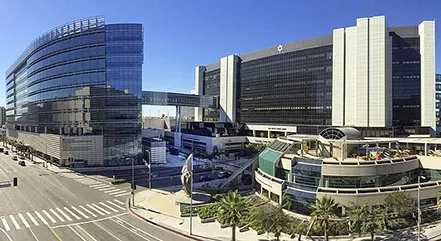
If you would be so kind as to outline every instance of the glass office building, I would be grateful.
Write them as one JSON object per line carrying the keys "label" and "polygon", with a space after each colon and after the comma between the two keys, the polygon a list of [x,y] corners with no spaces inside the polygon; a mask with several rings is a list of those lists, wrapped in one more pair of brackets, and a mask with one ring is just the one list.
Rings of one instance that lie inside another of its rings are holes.
{"label": "glass office building", "polygon": [[89,166],[108,166],[129,164],[133,161],[138,161],[141,155],[141,107],[143,48],[143,28],[141,24],[105,24],[104,18],[94,17],[59,26],[37,38],[30,45],[6,72],[7,116],[7,132],[9,137],[21,140],[34,147],[41,156],[61,165],[74,164],[66,162],[73,160]]}

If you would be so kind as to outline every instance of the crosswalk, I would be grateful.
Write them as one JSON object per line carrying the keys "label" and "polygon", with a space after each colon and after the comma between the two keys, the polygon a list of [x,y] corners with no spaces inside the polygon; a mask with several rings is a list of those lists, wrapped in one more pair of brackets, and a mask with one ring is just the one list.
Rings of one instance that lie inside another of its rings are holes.
{"label": "crosswalk", "polygon": [[29,228],[32,226],[36,226],[53,224],[74,222],[91,219],[99,217],[118,213],[122,213],[126,211],[124,207],[124,202],[114,199],[115,200],[110,200],[67,207],[59,207],[22,213],[0,216],[0,226],[3,226],[5,231],[18,230],[22,228]]}
{"label": "crosswalk", "polygon": [[75,181],[84,185],[86,185],[91,188],[97,191],[116,197],[122,197],[127,196],[131,194],[129,190],[120,189],[108,183],[107,183],[100,181],[81,175],[74,173],[62,173],[62,175]]}

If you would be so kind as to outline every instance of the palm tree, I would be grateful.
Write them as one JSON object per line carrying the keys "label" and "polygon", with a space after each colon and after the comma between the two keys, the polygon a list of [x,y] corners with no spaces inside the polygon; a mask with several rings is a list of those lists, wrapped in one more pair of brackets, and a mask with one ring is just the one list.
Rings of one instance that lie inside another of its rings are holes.
{"label": "palm tree", "polygon": [[218,213],[218,218],[228,224],[231,224],[232,232],[231,240],[234,241],[236,240],[236,227],[239,223],[242,217],[249,212],[249,207],[248,200],[237,193],[237,190],[233,191],[229,191],[228,193],[221,196],[222,197],[219,204]]}
{"label": "palm tree", "polygon": [[352,230],[356,231],[361,237],[362,229],[362,224],[369,212],[369,207],[368,209],[367,203],[363,203],[362,206],[355,205],[354,203],[351,203],[351,206],[347,207],[347,218],[350,223],[350,230]]}
{"label": "palm tree", "polygon": [[328,241],[328,234],[329,224],[332,218],[336,217],[335,213],[337,206],[337,204],[333,198],[325,196],[324,196],[320,199],[316,199],[316,203],[311,207],[313,212],[311,214],[312,219],[312,223],[316,222],[320,227],[324,227],[323,228],[325,239],[325,241]]}

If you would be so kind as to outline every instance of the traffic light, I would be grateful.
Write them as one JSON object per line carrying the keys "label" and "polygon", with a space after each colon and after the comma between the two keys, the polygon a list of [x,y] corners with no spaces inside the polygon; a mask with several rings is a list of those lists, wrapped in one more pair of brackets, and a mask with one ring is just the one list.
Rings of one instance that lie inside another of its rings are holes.
{"label": "traffic light", "polygon": [[18,184],[18,179],[19,178],[15,177],[13,179],[13,186],[17,186]]}

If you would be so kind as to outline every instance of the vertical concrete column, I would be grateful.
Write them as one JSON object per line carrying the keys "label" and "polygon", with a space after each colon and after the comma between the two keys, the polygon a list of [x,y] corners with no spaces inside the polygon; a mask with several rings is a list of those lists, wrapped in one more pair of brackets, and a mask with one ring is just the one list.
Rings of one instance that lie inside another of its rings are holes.
{"label": "vertical concrete column", "polygon": [[[195,94],[198,95],[204,95],[204,89],[203,91],[204,81],[204,74],[206,70],[207,69],[203,66],[197,66],[195,69]],[[199,107],[195,107],[195,121],[203,121],[203,108]]]}
{"label": "vertical concrete column", "polygon": [[221,122],[235,122],[236,112],[236,106],[237,70],[237,65],[240,58],[236,55],[231,55],[221,59],[220,66],[220,114],[219,118]]}
{"label": "vertical concrete column", "polygon": [[254,137],[256,137],[256,130],[252,130],[253,136]]}
{"label": "vertical concrete column", "polygon": [[271,138],[271,133],[268,129],[268,138]]}
{"label": "vertical concrete column", "polygon": [[424,143],[424,155],[427,156],[428,156],[428,143]]}

